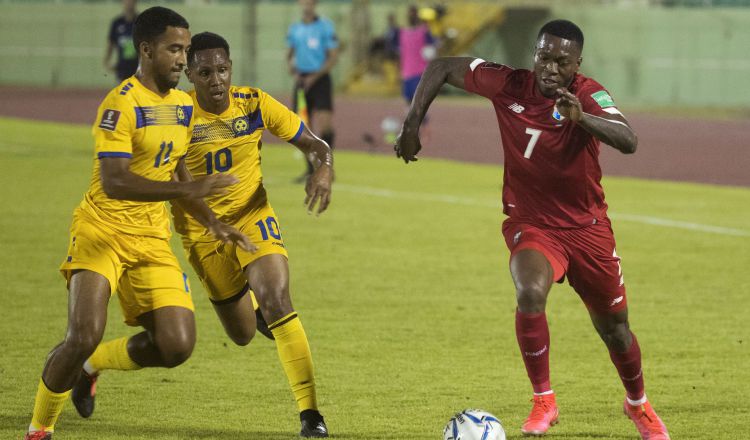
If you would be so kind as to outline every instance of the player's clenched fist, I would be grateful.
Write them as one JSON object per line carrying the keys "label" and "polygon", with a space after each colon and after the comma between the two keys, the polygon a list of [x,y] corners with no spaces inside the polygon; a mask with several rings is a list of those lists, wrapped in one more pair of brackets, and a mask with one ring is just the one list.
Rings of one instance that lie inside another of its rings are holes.
{"label": "player's clenched fist", "polygon": [[564,88],[559,88],[557,91],[558,97],[556,101],[556,107],[561,115],[575,122],[580,121],[583,113],[582,106],[577,97]]}
{"label": "player's clenched fist", "polygon": [[400,134],[397,136],[394,147],[397,157],[402,158],[406,164],[411,161],[417,161],[418,159],[416,155],[421,149],[421,145],[418,134],[418,126],[416,129],[409,127],[405,123]]}

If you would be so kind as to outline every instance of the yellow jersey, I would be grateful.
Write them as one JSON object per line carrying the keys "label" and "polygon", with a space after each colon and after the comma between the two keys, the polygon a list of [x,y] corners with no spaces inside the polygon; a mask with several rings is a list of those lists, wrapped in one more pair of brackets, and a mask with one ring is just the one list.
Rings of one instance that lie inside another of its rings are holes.
{"label": "yellow jersey", "polygon": [[150,180],[171,181],[178,160],[186,154],[192,130],[193,101],[186,92],[172,88],[167,96],[163,97],[148,89],[134,76],[125,80],[108,94],[99,107],[92,131],[95,141],[95,154],[93,171],[90,186],[77,210],[119,231],[130,234],[166,238],[170,237],[169,216],[164,202],[146,202],[110,199],[102,189],[99,159],[111,157],[131,158],[130,171]]}
{"label": "yellow jersey", "polygon": [[[247,213],[267,203],[262,181],[260,149],[263,131],[267,130],[284,141],[295,141],[301,134],[305,126],[298,116],[271,96],[258,88],[231,86],[229,91],[230,105],[222,114],[209,113],[200,107],[194,91],[190,92],[194,106],[194,128],[186,160],[187,166],[193,177],[197,178],[211,174],[225,172],[235,175],[241,182],[229,188],[229,193],[205,197],[206,202],[222,222],[234,224]],[[176,231],[192,241],[206,241],[213,240],[203,226],[177,206],[173,205],[174,222]]]}

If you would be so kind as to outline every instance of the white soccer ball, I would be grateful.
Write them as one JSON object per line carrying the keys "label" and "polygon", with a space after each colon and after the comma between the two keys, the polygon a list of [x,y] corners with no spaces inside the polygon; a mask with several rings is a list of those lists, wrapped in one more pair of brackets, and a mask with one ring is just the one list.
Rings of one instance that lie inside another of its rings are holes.
{"label": "white soccer ball", "polygon": [[499,419],[493,415],[485,411],[478,409],[466,409],[452,417],[444,429],[444,440],[506,440],[506,435]]}

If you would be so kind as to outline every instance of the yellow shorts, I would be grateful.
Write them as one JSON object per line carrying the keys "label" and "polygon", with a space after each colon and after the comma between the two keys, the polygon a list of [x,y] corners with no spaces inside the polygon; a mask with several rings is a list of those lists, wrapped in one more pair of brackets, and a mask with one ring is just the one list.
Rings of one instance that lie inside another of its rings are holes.
{"label": "yellow shorts", "polygon": [[213,241],[197,242],[183,237],[183,245],[191,264],[208,293],[211,301],[215,303],[220,303],[242,296],[248,289],[247,281],[244,271],[246,266],[261,257],[272,254],[278,254],[288,257],[275,213],[270,204],[266,203],[255,210],[251,211],[237,221],[233,226],[248,236],[251,241],[258,247],[258,251],[252,254],[243,250],[232,244],[226,244],[217,240]]}
{"label": "yellow shorts", "polygon": [[154,237],[140,236],[122,233],[115,230],[77,210],[74,215],[71,230],[68,256],[60,267],[61,272],[69,283],[73,270],[89,270],[102,275],[109,281],[111,292],[117,291],[125,321],[129,325],[138,325],[136,318],[144,313],[168,306],[176,306],[194,310],[189,283],[186,275],[182,270],[167,240]]}

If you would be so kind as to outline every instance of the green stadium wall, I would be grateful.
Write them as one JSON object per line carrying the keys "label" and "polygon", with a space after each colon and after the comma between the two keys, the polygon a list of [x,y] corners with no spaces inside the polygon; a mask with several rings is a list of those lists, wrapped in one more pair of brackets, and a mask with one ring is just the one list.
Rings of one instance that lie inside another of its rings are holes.
{"label": "green stadium wall", "polygon": [[[570,19],[580,25],[586,36],[582,71],[602,82],[619,102],[640,106],[747,107],[750,102],[750,90],[745,80],[750,74],[746,45],[750,38],[750,8],[683,8],[596,6],[566,7],[567,2],[552,2],[550,7],[533,11],[509,10],[508,20],[498,29],[485,33],[470,52],[474,55],[523,67],[529,66],[536,29],[547,19],[554,17]],[[4,2],[0,1],[0,52],[6,62],[0,72],[0,84],[52,87],[107,87],[114,84],[113,76],[105,74],[102,63],[109,20],[120,11],[118,3]],[[291,80],[286,71],[285,35],[289,24],[300,17],[296,2],[259,1],[253,14],[247,3],[167,3],[187,17],[194,32],[209,30],[221,33],[230,41],[235,67],[235,83],[254,83],[273,93],[285,93],[291,89]],[[343,47],[341,60],[333,75],[340,85],[354,62],[350,36],[363,32],[378,35],[384,30],[386,13],[396,9],[402,17],[403,5],[370,1],[371,31],[359,27],[352,32],[352,2],[322,0],[318,11],[335,22]],[[141,10],[152,3],[140,2]]]}

